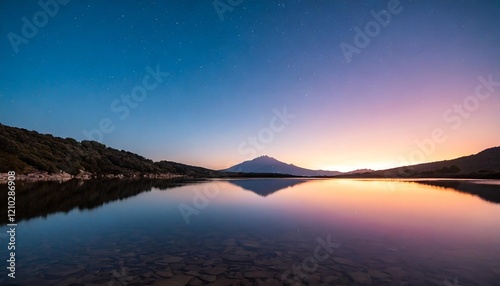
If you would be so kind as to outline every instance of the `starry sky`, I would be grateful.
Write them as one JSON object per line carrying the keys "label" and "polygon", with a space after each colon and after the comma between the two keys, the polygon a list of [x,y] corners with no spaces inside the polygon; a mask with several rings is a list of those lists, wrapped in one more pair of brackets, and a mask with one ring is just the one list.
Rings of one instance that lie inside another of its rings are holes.
{"label": "starry sky", "polygon": [[361,168],[379,169],[413,163],[441,160],[472,154],[500,144],[500,2],[496,1],[240,1],[236,0],[196,1],[104,1],[54,0],[24,1],[0,1],[0,123],[79,140],[93,139],[114,148],[127,150],[155,160],[169,160],[216,169],[221,169],[264,154],[307,168],[346,171]]}

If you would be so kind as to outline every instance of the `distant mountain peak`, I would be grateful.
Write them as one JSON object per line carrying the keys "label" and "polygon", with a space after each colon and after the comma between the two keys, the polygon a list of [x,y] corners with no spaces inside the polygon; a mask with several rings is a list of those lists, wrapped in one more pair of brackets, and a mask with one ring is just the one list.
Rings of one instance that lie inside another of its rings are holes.
{"label": "distant mountain peak", "polygon": [[254,173],[269,173],[286,174],[296,176],[334,176],[340,174],[340,172],[334,171],[311,170],[299,167],[292,164],[285,163],[267,155],[263,155],[250,160],[246,161],[221,171],[231,172]]}
{"label": "distant mountain peak", "polygon": [[267,163],[277,163],[277,162],[281,163],[282,162],[270,156],[266,155],[262,155],[262,156],[257,157],[251,160],[250,160],[244,162],[252,162],[264,164]]}
{"label": "distant mountain peak", "polygon": [[271,159],[276,160],[276,159],[270,156],[266,155],[262,155],[262,156],[257,157],[250,161],[252,161],[260,159]]}

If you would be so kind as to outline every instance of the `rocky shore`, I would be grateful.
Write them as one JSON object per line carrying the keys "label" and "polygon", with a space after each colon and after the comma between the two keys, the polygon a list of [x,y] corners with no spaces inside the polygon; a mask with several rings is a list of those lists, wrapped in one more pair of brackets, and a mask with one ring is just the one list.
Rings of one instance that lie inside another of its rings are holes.
{"label": "rocky shore", "polygon": [[[62,182],[67,181],[73,179],[84,180],[108,178],[110,179],[117,178],[132,178],[137,179],[141,178],[158,179],[165,179],[180,178],[185,176],[171,173],[153,174],[98,174],[94,174],[87,172],[82,171],[77,175],[72,175],[68,173],[62,171],[59,173],[35,172],[24,174],[16,174],[15,179],[17,180],[33,182],[42,181],[58,181]],[[0,183],[6,183],[8,179],[8,173],[0,173]]]}

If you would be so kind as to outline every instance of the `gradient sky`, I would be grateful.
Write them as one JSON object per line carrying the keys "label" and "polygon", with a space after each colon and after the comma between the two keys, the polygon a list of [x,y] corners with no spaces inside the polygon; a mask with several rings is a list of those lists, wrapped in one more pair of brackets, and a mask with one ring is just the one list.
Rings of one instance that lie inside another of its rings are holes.
{"label": "gradient sky", "polygon": [[[98,128],[101,120],[108,118],[114,127],[113,131],[103,136],[102,143],[115,148],[128,150],[155,160],[168,160],[219,169],[265,154],[286,162],[312,169],[349,170],[359,168],[380,168],[452,158],[476,153],[486,148],[500,145],[500,86],[493,87],[488,99],[476,99],[475,90],[480,83],[478,77],[500,81],[500,1],[400,1],[399,14],[392,14],[390,22],[348,61],[339,46],[342,42],[353,45],[357,26],[362,30],[375,18],[370,12],[387,9],[389,1],[245,1],[220,14],[211,1],[84,1],[71,0],[43,23],[43,15],[37,18],[41,28],[23,43],[17,43],[17,54],[11,42],[12,32],[23,38],[23,16],[33,23],[33,16],[42,10],[37,1],[0,1],[0,123],[79,140],[88,139],[82,131]],[[169,74],[126,114],[112,109],[127,106],[119,99],[142,84],[148,66]],[[415,142],[429,140],[437,127],[447,138],[424,153]],[[282,127],[273,110],[284,109],[295,117]],[[252,146],[247,138],[261,134],[260,150]],[[455,104],[464,104],[465,99],[470,110],[461,114],[453,110]],[[270,132],[270,123],[278,132]]]}

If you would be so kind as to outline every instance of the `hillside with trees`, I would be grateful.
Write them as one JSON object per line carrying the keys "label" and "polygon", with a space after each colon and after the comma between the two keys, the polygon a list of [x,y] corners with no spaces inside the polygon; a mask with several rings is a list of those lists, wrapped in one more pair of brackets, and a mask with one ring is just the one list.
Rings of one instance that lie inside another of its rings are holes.
{"label": "hillside with trees", "polygon": [[37,172],[57,173],[64,172],[75,175],[85,172],[98,176],[110,174],[115,176],[120,174],[125,176],[151,174],[174,174],[197,177],[210,177],[219,173],[205,168],[191,166],[173,162],[165,161],[156,162],[133,153],[108,147],[98,142],[86,140],[79,142],[74,139],[56,137],[49,134],[41,134],[37,132],[19,128],[11,127],[0,124],[0,174],[12,170],[22,174]]}

